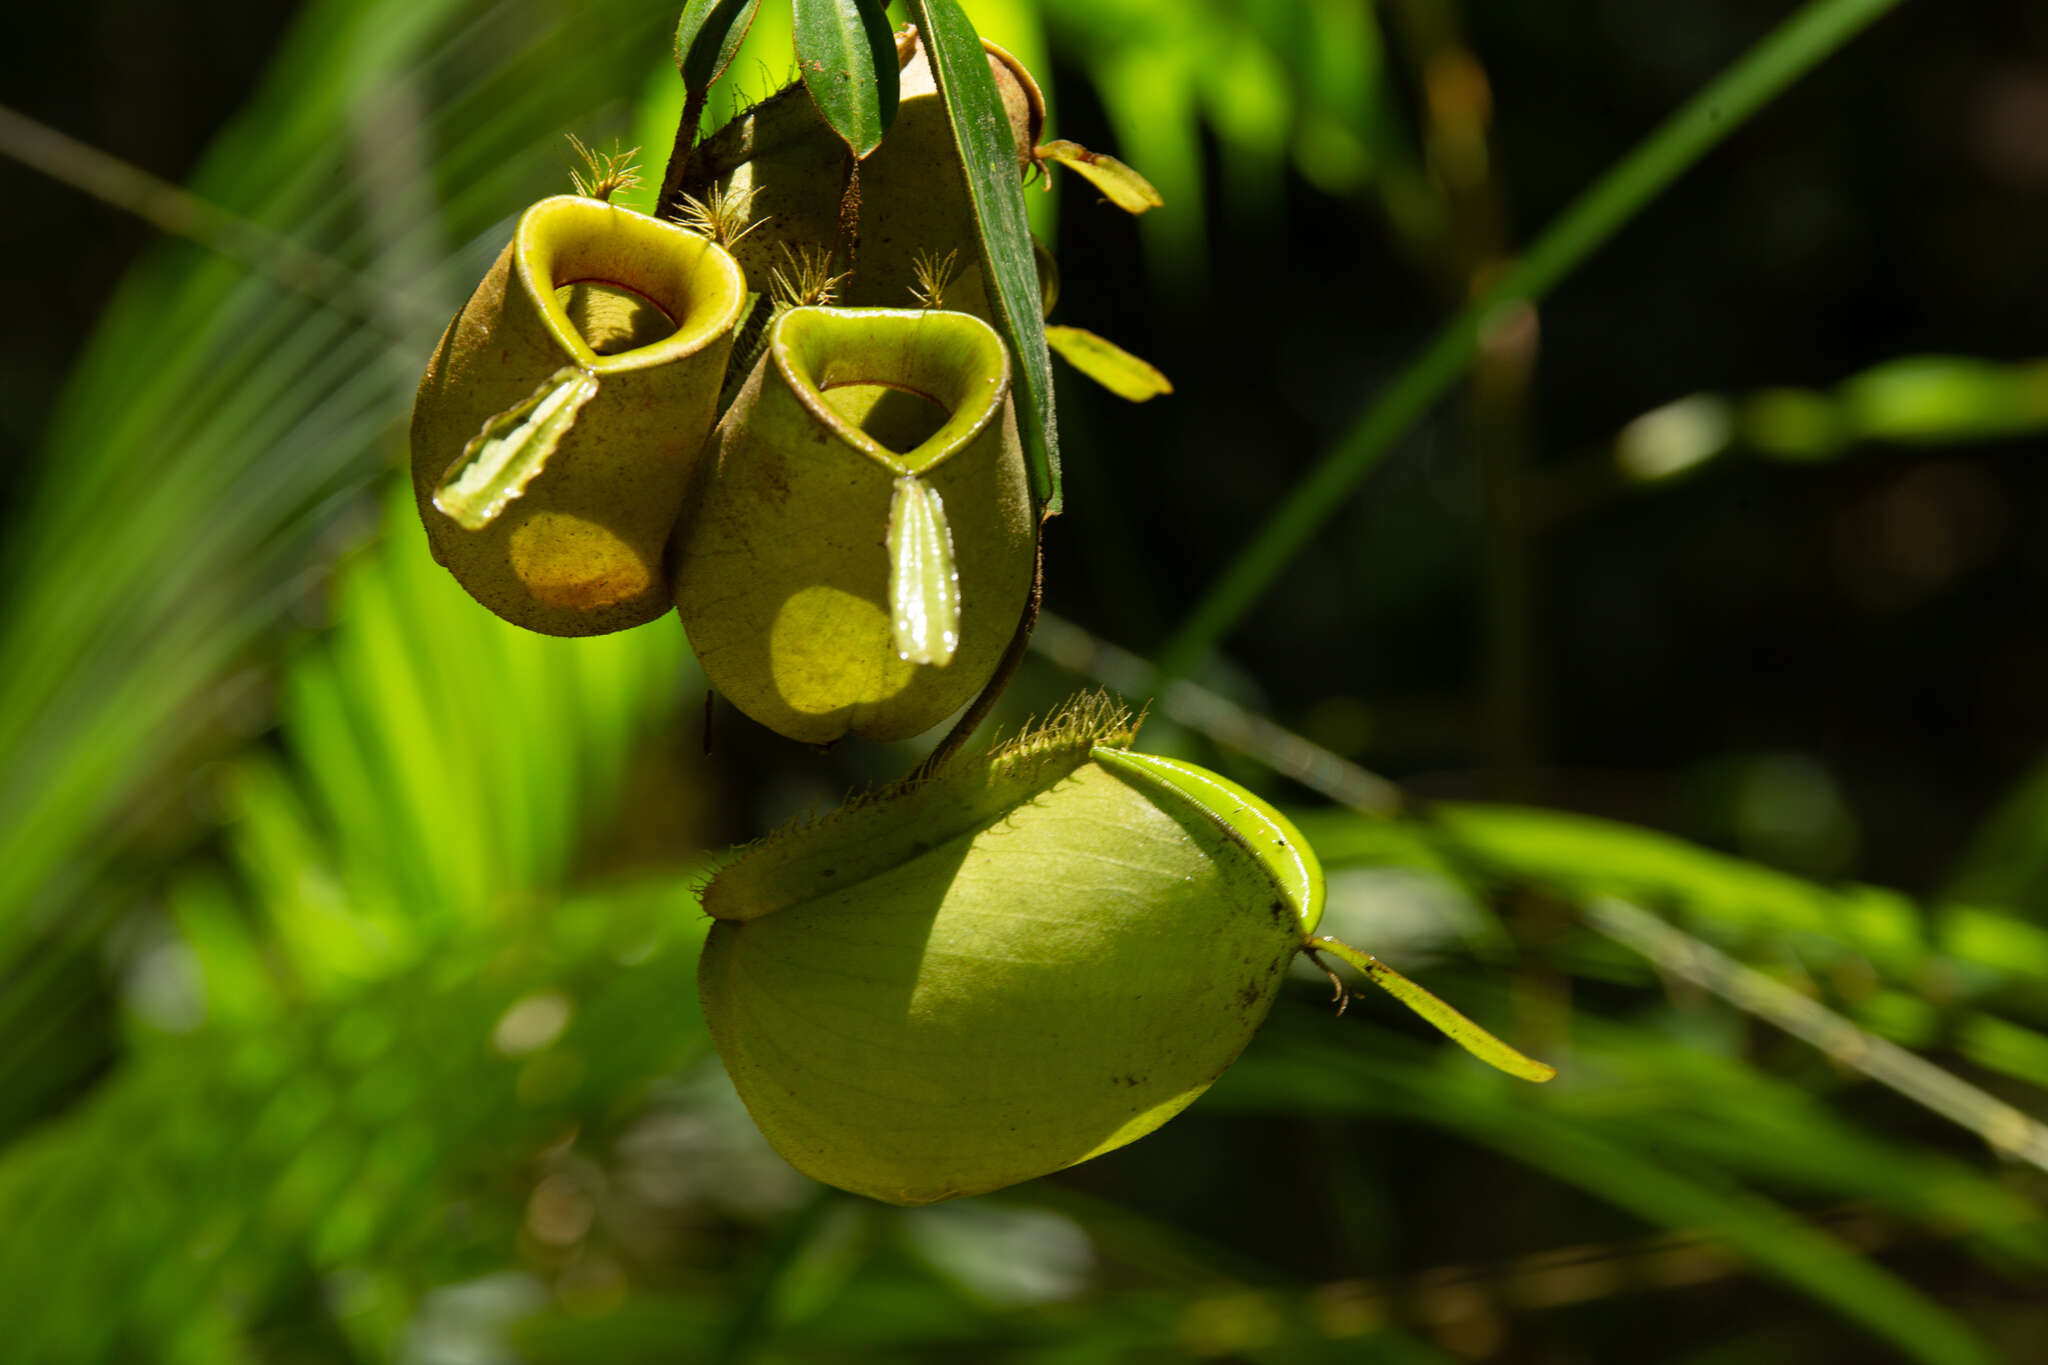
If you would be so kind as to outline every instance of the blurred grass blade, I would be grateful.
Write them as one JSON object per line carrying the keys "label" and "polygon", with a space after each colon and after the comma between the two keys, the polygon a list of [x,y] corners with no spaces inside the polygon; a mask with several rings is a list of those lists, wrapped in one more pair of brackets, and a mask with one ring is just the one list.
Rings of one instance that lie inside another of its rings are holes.
{"label": "blurred grass blade", "polygon": [[2013,906],[2037,918],[2048,918],[2048,762],[2037,762],[1976,827],[1968,844],[1943,886],[1942,898],[1954,902]]}
{"label": "blurred grass blade", "polygon": [[1845,381],[1838,390],[1849,428],[1866,438],[1904,444],[1943,445],[2037,431],[2048,422],[2048,363],[2037,360],[2015,364],[2002,364],[1966,356],[1916,355],[1889,360]]}
{"label": "blurred grass blade", "polygon": [[1619,1143],[1606,1141],[1580,1127],[1527,1114],[1519,1121],[1467,1132],[1504,1152],[1668,1227],[1707,1230],[1759,1266],[1905,1354],[1928,1365],[1996,1365],[1997,1357],[1968,1324],[1885,1268],[1764,1199],[1688,1178]]}
{"label": "blurred grass blade", "polygon": [[1228,565],[1159,653],[1161,673],[1168,680],[1185,676],[1242,620],[1311,537],[1341,506],[1359,482],[1458,381],[1476,355],[1484,330],[1514,309],[1542,298],[1668,186],[1770,100],[1901,0],[1811,0],[1693,98],[1573,203],[1547,228],[1518,263],[1441,330],[1433,342],[1360,413],[1345,436],[1289,494]]}
{"label": "blurred grass blade", "polygon": [[895,480],[887,539],[891,565],[889,589],[892,605],[893,644],[900,658],[921,665],[943,666],[951,662],[959,642],[960,592],[952,537],[939,492],[918,478],[905,476]]}
{"label": "blurred grass blade", "polygon": [[[689,997],[699,916],[688,871],[584,905],[559,895],[579,849],[615,812],[623,767],[674,705],[685,652],[675,632],[642,631],[583,641],[537,637],[482,612],[429,557],[409,489],[393,483],[383,546],[350,564],[338,585],[340,626],[300,648],[286,672],[282,758],[265,745],[235,764],[225,784],[224,834],[259,914],[244,925],[233,893],[209,872],[172,888],[168,899],[204,974],[208,1029],[139,1048],[72,1113],[0,1157],[0,1214],[22,1237],[0,1244],[0,1312],[25,1360],[241,1359],[251,1326],[345,1264],[373,1264],[459,1153],[513,1151],[583,1110],[607,1111],[704,1046],[693,1008],[655,1030],[645,1024]],[[536,1054],[560,1076],[541,1099],[496,1045],[494,1026],[519,999],[544,989],[573,1003],[560,1055]],[[63,1291],[27,1301],[35,1242],[64,1240]],[[207,1240],[205,1257],[164,1254],[193,1235]],[[394,1047],[413,1028],[441,1045]]]}
{"label": "blurred grass blade", "polygon": [[899,91],[898,57],[890,26],[877,0],[792,0],[795,43],[799,74],[813,102],[836,134],[847,144],[855,159],[864,158],[877,148],[895,116]]}
{"label": "blurred grass blade", "polygon": [[1312,742],[1213,690],[1187,680],[1157,687],[1157,671],[1148,659],[1098,637],[1057,614],[1040,611],[1031,644],[1034,653],[1124,695],[1155,694],[1165,716],[1225,748],[1248,756],[1267,768],[1343,806],[1370,816],[1391,816],[1403,807],[1402,793],[1394,783]]}
{"label": "blurred grass blade", "polygon": [[1598,1109],[1583,1116],[1543,1105],[1544,1092],[1486,1084],[1448,1085],[1440,1067],[1404,1062],[1338,1043],[1321,1023],[1311,1025],[1276,1016],[1253,1049],[1220,1079],[1203,1104],[1226,1110],[1344,1114],[1400,1118],[1437,1125],[1557,1178],[1660,1227],[1714,1237],[1746,1260],[1924,1365],[1993,1365],[1996,1358],[1969,1326],[1898,1276],[1762,1196],[1730,1185],[1723,1177],[1701,1179],[1651,1156],[1631,1142],[1602,1135]]}
{"label": "blurred grass blade", "polygon": [[1017,360],[1025,400],[1017,405],[1034,498],[1043,516],[1056,515],[1061,506],[1058,442],[1049,354],[1045,339],[1038,272],[1030,236],[1017,157],[1008,120],[978,36],[956,0],[906,0],[920,30],[964,165],[978,224],[985,275],[994,281],[997,323]]}
{"label": "blurred grass blade", "polygon": [[1173,386],[1166,376],[1154,366],[1095,333],[1082,328],[1049,324],[1045,329],[1048,346],[1076,369],[1112,393],[1129,401],[1140,402],[1173,392]]}
{"label": "blurred grass blade", "polygon": [[1182,42],[1162,47],[1132,45],[1109,49],[1093,63],[1094,77],[1119,148],[1135,163],[1142,164],[1161,197],[1183,207],[1174,213],[1145,215],[1138,225],[1156,298],[1170,300],[1187,290],[1206,291],[1208,251],[1205,214],[1194,207],[1207,204],[1207,180],[1198,94],[1198,73],[1205,45],[1189,34]]}
{"label": "blurred grass blade", "polygon": [[2048,1034],[1987,1015],[1979,1014],[1960,1020],[1954,1031],[1954,1045],[1960,1054],[1976,1064],[2026,1082],[2048,1092]]}
{"label": "blurred grass blade", "polygon": [[1811,999],[1676,929],[1641,908],[1613,897],[1590,901],[1581,912],[1598,929],[1642,953],[1664,970],[1699,985],[1821,1050],[1835,1062],[1854,1069],[1977,1134],[2000,1153],[2048,1170],[2048,1126],[1915,1054],[1868,1033]]}
{"label": "blurred grass blade", "polygon": [[567,365],[553,375],[527,400],[491,419],[480,434],[468,442],[435,491],[434,506],[468,530],[478,530],[490,524],[539,475],[584,408],[596,396],[599,380],[593,371]]}
{"label": "blurred grass blade", "polygon": [[360,283],[352,273],[285,236],[236,215],[139,167],[0,105],[0,153],[145,220],[168,235],[196,241],[281,284],[319,300],[358,320],[376,321],[374,312],[366,308]]}
{"label": "blurred grass blade", "polygon": [[1431,992],[1388,966],[1371,954],[1323,934],[1310,940],[1310,954],[1327,952],[1351,966],[1478,1059],[1516,1078],[1541,1083],[1556,1078],[1556,1068],[1528,1057],[1490,1033]]}
{"label": "blurred grass blade", "polygon": [[1164,206],[1164,201],[1152,184],[1131,167],[1111,156],[1092,152],[1076,143],[1065,140],[1055,140],[1036,148],[1039,160],[1056,162],[1081,175],[1102,192],[1110,203],[1130,214],[1136,215]]}
{"label": "blurred grass blade", "polygon": [[335,587],[341,626],[295,653],[284,678],[284,744],[350,907],[400,953],[460,931],[497,925],[509,900],[560,887],[591,829],[615,810],[619,777],[651,727],[670,714],[692,677],[683,643],[667,631],[639,631],[568,641],[520,630],[481,610],[430,557],[409,490],[399,485],[386,501],[384,544],[350,565]]}

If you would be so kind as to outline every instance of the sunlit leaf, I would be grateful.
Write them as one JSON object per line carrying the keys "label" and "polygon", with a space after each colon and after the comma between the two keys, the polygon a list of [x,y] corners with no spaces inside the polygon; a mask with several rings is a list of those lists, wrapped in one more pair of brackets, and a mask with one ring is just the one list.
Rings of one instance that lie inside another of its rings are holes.
{"label": "sunlit leaf", "polygon": [[1069,167],[1103,192],[1110,203],[1130,214],[1140,214],[1165,205],[1158,191],[1137,171],[1112,156],[1093,152],[1071,141],[1055,140],[1038,147],[1036,154],[1041,161],[1052,161]]}
{"label": "sunlit leaf", "polygon": [[815,105],[856,158],[864,158],[880,144],[896,113],[899,85],[897,52],[889,23],[878,0],[793,0],[795,43],[800,76]]}
{"label": "sunlit leaf", "polygon": [[1049,347],[1083,374],[1118,396],[1133,402],[1142,402],[1174,391],[1172,384],[1158,368],[1087,329],[1062,325],[1048,325],[1045,330]]}
{"label": "sunlit leaf", "polygon": [[1558,1074],[1553,1066],[1531,1059],[1509,1046],[1432,993],[1370,954],[1326,935],[1311,940],[1311,951],[1330,953],[1357,970],[1477,1058],[1506,1073],[1532,1082],[1547,1082]]}

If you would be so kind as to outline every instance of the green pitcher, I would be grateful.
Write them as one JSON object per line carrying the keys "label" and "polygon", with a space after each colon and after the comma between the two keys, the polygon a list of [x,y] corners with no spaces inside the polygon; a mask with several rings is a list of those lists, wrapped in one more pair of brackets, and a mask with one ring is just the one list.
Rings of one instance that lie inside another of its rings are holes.
{"label": "green pitcher", "polygon": [[[1140,1138],[1183,1110],[1228,1067],[1260,1025],[1320,914],[1323,882],[1312,851],[1272,807],[1211,773],[1129,752],[1129,718],[1098,702],[996,752],[963,754],[934,778],[884,792],[756,846],[712,881],[703,904],[716,919],[701,960],[698,991],[715,1043],[758,1126],[790,1163],[821,1181],[892,1203],[917,1204],[994,1189],[1054,1171]],[[1189,796],[1187,781],[1207,782],[1214,792]]]}
{"label": "green pitcher", "polygon": [[691,488],[748,290],[731,255],[699,235],[597,199],[561,195],[536,203],[520,218],[515,235],[441,339],[418,389],[411,429],[413,483],[433,554],[479,602],[509,622],[555,636],[597,635],[652,621],[671,605],[661,556]]}
{"label": "green pitcher", "polygon": [[1012,404],[1008,353],[995,332],[978,318],[956,312],[812,307],[789,310],[772,324],[766,351],[719,426],[699,507],[679,525],[670,558],[676,607],[710,684],[752,718],[793,739],[823,744],[852,732],[876,740],[918,735],[970,701],[986,684],[1020,620],[1034,570],[1035,527]]}
{"label": "green pitcher", "polygon": [[1325,955],[1351,966],[1489,1065],[1528,1081],[1548,1081],[1555,1070],[1518,1052],[1370,954],[1318,932],[1326,888],[1319,862],[1297,829],[1268,802],[1226,778],[1184,761],[1134,752],[1131,716],[1101,693],[1072,702],[1040,729],[860,798],[821,820],[798,824],[749,848],[706,886],[702,905],[715,919],[699,962],[699,998],[716,1047],[759,1128],[790,1163],[820,1181],[891,1203],[918,1204],[1002,1188],[1100,1155],[1149,1134],[1197,1099],[1239,1055],[1268,1013],[1297,954],[1333,975]]}

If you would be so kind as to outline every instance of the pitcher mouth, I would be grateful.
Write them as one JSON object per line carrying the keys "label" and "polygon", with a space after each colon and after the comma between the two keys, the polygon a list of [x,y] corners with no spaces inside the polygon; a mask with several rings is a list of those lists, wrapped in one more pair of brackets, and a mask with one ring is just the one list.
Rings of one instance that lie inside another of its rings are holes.
{"label": "pitcher mouth", "polygon": [[[564,195],[542,200],[521,217],[515,237],[514,261],[522,285],[552,335],[574,363],[600,374],[651,368],[693,355],[732,330],[745,309],[747,294],[743,273],[729,254],[703,237],[639,213],[586,197]],[[576,285],[623,291],[646,305],[647,343],[618,349],[601,337],[596,348],[572,310],[581,310]]]}
{"label": "pitcher mouth", "polygon": [[629,285],[606,279],[585,279],[566,282],[554,291],[570,322],[589,347],[600,357],[624,354],[658,344],[678,331],[675,317],[659,303]]}
{"label": "pitcher mouth", "polygon": [[938,310],[808,307],[789,310],[775,325],[770,348],[781,376],[806,407],[850,446],[898,474],[925,473],[970,444],[1000,412],[1010,389],[1008,350],[990,325],[971,315]]}

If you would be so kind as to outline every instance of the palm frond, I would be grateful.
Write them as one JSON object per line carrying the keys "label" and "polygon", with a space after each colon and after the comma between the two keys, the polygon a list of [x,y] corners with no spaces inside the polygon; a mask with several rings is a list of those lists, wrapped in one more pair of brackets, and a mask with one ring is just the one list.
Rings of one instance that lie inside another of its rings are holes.
{"label": "palm frond", "polygon": [[0,572],[0,646],[10,661],[0,698],[0,962],[64,909],[74,890],[60,877],[111,824],[150,799],[149,777],[209,730],[207,685],[312,595],[329,534],[389,461],[420,355],[492,250],[509,209],[553,187],[546,148],[563,126],[608,105],[619,63],[651,42],[657,16],[620,0],[580,8],[572,19],[544,5],[508,3],[478,19],[459,4],[330,3],[306,11],[263,88],[213,150],[193,182],[202,197],[356,273],[381,309],[381,328],[344,316],[183,242],[158,246],[124,284],[64,395],[34,481],[8,529]]}

